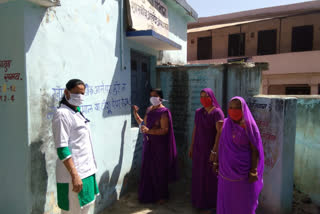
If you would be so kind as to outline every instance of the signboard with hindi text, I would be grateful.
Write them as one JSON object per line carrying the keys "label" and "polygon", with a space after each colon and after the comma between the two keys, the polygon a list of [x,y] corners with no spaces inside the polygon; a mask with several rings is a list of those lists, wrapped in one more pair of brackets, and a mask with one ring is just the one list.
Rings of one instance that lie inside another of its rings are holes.
{"label": "signboard with hindi text", "polygon": [[152,30],[164,36],[168,37],[169,29],[168,11],[168,7],[160,0],[127,0],[128,16],[128,20],[129,26],[133,29],[137,31],[148,30]]}

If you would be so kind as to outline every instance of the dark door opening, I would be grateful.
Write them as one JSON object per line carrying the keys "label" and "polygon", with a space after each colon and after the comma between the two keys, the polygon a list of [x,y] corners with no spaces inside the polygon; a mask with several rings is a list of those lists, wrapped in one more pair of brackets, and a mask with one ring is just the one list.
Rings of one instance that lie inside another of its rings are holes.
{"label": "dark door opening", "polygon": [[310,95],[311,93],[311,91],[310,86],[304,85],[300,85],[302,86],[287,86],[286,89],[286,95]]}
{"label": "dark door opening", "polygon": [[277,33],[277,30],[265,30],[263,31],[259,31],[258,34],[258,46],[257,55],[261,55],[276,54]]}
{"label": "dark door opening", "polygon": [[244,56],[245,54],[245,33],[241,33],[237,34],[233,34],[229,35],[228,50],[228,55],[229,57],[238,56]]}
{"label": "dark door opening", "polygon": [[[150,80],[150,57],[144,55],[140,53],[133,51],[131,51],[131,104],[136,105],[140,108],[139,113],[139,114],[142,118],[145,114],[146,110],[149,105],[149,94],[151,89]],[[135,120],[133,114],[132,117],[132,127],[134,127],[138,126],[138,125]]]}
{"label": "dark door opening", "polygon": [[311,25],[306,26],[292,27],[292,52],[307,51],[311,51],[313,48],[313,28],[314,27]]}
{"label": "dark door opening", "polygon": [[199,39],[198,37],[197,50],[197,56],[198,60],[202,60],[211,59],[212,57],[212,37],[200,37]]}

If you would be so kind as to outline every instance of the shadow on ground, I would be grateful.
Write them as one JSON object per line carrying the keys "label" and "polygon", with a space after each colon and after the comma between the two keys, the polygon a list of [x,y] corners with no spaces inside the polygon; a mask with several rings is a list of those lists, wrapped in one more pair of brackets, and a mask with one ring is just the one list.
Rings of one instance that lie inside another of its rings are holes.
{"label": "shadow on ground", "polygon": [[170,214],[179,213],[188,214],[199,213],[198,211],[192,208],[190,198],[190,194],[189,190],[190,184],[188,181],[183,180],[179,182],[170,185],[170,200],[163,205],[151,204],[143,204],[139,203],[138,198],[137,189],[136,191],[132,191],[128,193],[121,197],[119,201],[117,201],[114,205],[109,208],[105,209],[101,214],[119,214],[117,213],[126,214]]}
{"label": "shadow on ground", "polygon": [[[171,197],[169,201],[163,205],[151,204],[139,204],[138,199],[137,191],[128,193],[123,196],[112,206],[104,210],[101,214],[161,214],[175,214],[179,213],[184,214],[199,214],[204,213],[193,208],[191,204],[190,197],[189,186],[190,188],[190,181],[184,180],[170,186]],[[291,214],[320,214],[320,207],[314,204],[308,196],[296,190],[295,189],[294,194],[293,208]],[[258,211],[257,210],[256,214],[267,214]]]}

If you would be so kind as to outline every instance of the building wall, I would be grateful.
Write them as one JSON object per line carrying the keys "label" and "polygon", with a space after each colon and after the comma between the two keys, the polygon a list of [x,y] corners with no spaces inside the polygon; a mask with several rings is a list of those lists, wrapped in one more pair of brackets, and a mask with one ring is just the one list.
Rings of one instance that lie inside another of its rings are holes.
{"label": "building wall", "polygon": [[[69,0],[61,2],[62,6],[46,9],[30,3],[25,5],[25,41],[26,67],[28,74],[29,115],[30,119],[28,129],[30,137],[31,156],[36,155],[40,157],[37,161],[31,160],[30,170],[34,172],[31,181],[38,184],[31,193],[32,202],[32,213],[59,213],[56,200],[55,164],[57,157],[52,138],[51,125],[52,116],[60,100],[67,81],[74,78],[82,79],[87,84],[85,102],[81,107],[83,112],[89,119],[92,132],[93,148],[97,162],[98,168],[97,178],[101,195],[97,200],[95,209],[90,212],[99,212],[118,197],[121,191],[124,175],[130,171],[134,145],[131,140],[130,123],[130,70],[121,70],[121,63],[120,34],[119,2],[115,1],[98,2]],[[125,61],[124,66],[129,63]]]}
{"label": "building wall", "polygon": [[[208,36],[212,35],[212,53],[213,59],[219,59],[228,58],[228,42],[230,34],[242,33],[246,33],[245,48],[245,55],[249,56],[253,56],[257,55],[258,35],[258,31],[264,30],[268,30],[277,29],[278,38],[277,45],[277,51],[279,48],[280,22],[278,18],[273,20],[270,20],[254,23],[245,24],[217,29],[188,34],[188,61],[192,61],[197,60],[197,43],[191,44],[191,39],[197,42],[197,38],[202,37],[205,35]],[[251,37],[251,33],[255,34]]]}
{"label": "building wall", "polygon": [[213,30],[212,33],[212,42],[213,50],[212,48],[213,53],[213,55],[212,53],[213,58],[224,58],[228,56],[228,35],[231,34],[240,33],[241,30],[239,26],[233,26],[235,27],[230,27],[221,29]]}
{"label": "building wall", "polygon": [[310,86],[312,95],[318,94],[318,86],[320,82],[320,67],[318,63],[316,63],[320,56],[320,51],[308,51],[306,52],[295,52],[273,55],[255,56],[251,59],[255,62],[267,62],[269,65],[269,69],[263,72],[263,94],[285,94],[285,89],[275,90],[275,88],[284,88],[288,85],[294,85],[305,84]]}
{"label": "building wall", "polygon": [[[4,68],[0,67],[0,116],[1,120],[0,127],[0,141],[1,145],[0,166],[1,173],[0,174],[1,187],[0,206],[1,213],[26,213],[30,208],[28,197],[28,191],[30,191],[30,181],[27,176],[31,173],[28,170],[28,139],[27,124],[28,120],[27,111],[27,94],[25,90],[26,86],[27,76],[25,67],[25,63],[23,39],[23,6],[17,2],[0,3],[0,27],[1,31],[0,40],[0,61],[7,60],[12,60],[10,67],[6,72]],[[6,74],[15,74],[19,74],[19,78],[5,81]]]}
{"label": "building wall", "polygon": [[286,88],[286,86],[284,85],[271,85],[266,88],[267,92],[266,93],[262,93],[265,94],[274,95],[285,94]]}
{"label": "building wall", "polygon": [[161,61],[164,64],[169,62],[175,64],[183,64],[187,63],[187,24],[189,19],[190,21],[190,17],[187,17],[186,12],[184,9],[180,8],[180,7],[175,1],[165,0],[164,2],[166,3],[168,7],[169,29],[169,39],[170,39],[181,45],[181,50],[173,51],[163,51],[163,57]]}
{"label": "building wall", "polygon": [[[272,20],[262,21],[260,22],[252,23],[241,25],[241,32],[246,33],[245,50],[245,55],[248,56],[253,56],[257,55],[258,43],[258,33],[259,31],[268,30],[277,30],[277,53],[279,53],[280,29],[280,20],[278,19],[274,19]],[[251,34],[254,34],[252,38]]]}
{"label": "building wall", "polygon": [[314,36],[312,37],[314,38],[313,43],[313,50],[320,50],[320,13],[316,13],[314,14],[304,15],[292,17],[290,17],[282,19],[282,25],[281,23],[282,28],[281,33],[281,45],[280,52],[283,53],[291,52],[292,31],[292,27],[294,27],[306,25],[313,25]]}
{"label": "building wall", "polygon": [[[184,178],[189,178],[191,175],[191,162],[187,155],[188,150],[191,143],[191,139],[194,122],[194,114],[196,109],[202,107],[199,101],[200,91],[204,88],[209,87],[213,89],[219,103],[225,112],[229,98],[238,95],[246,98],[259,127],[264,144],[265,156],[264,188],[259,201],[259,213],[291,213],[293,194],[293,188],[294,152],[296,99],[276,96],[257,97],[251,98],[259,93],[259,87],[261,79],[261,72],[262,68],[259,66],[249,68],[243,65],[189,65],[191,66],[171,67],[164,67],[158,68],[161,86],[164,90],[164,95],[165,99],[170,99],[168,105],[172,113],[176,140],[180,163],[183,168]],[[247,82],[253,84],[248,87]]]}
{"label": "building wall", "polygon": [[[246,33],[245,46],[245,56],[250,57],[250,61],[257,62],[265,62],[269,64],[269,69],[263,72],[263,77],[262,94],[285,94],[285,89],[288,85],[292,87],[303,84],[309,85],[311,89],[311,94],[318,94],[318,89],[320,82],[320,68],[317,62],[320,55],[320,13],[308,14],[283,18],[279,18],[255,22],[229,27],[204,31],[188,33],[188,61],[190,64],[205,63],[226,63],[229,58],[237,58],[235,57],[228,57],[228,35],[236,33]],[[313,29],[314,33],[313,38],[313,51],[295,52],[291,52],[292,34],[292,28],[304,25],[313,25]],[[258,42],[258,32],[264,30],[272,30],[277,29],[277,35],[276,54],[257,56]],[[212,32],[212,52],[213,59],[209,60],[197,60],[197,38],[205,35],[210,35],[209,32]],[[195,41],[192,45],[191,40]]]}
{"label": "building wall", "polygon": [[[172,114],[177,148],[180,162],[180,166],[183,176],[181,177],[191,177],[191,162],[188,156],[187,157],[189,147],[191,143],[192,129],[193,131],[195,110],[201,107],[200,98],[200,93],[203,88],[212,88],[219,103],[225,112],[226,110],[228,101],[232,97],[237,95],[245,97],[248,97],[259,94],[259,90],[261,82],[261,71],[263,68],[259,65],[248,67],[245,65],[189,65],[191,66],[169,67],[159,67],[157,70],[159,74],[159,85],[163,90],[164,94],[164,98],[169,100],[167,104]],[[242,83],[251,82],[250,87]]]}
{"label": "building wall", "polygon": [[209,87],[213,89],[219,103],[222,103],[222,81],[217,81],[223,79],[221,71],[222,67],[218,68],[210,68],[206,67],[198,68],[190,68],[185,70],[165,68],[158,69],[160,77],[160,85],[164,93],[164,98],[169,100],[168,104],[166,104],[169,108],[172,114],[173,123],[179,162],[179,170],[182,178],[190,178],[191,174],[191,162],[187,155],[191,141],[191,137],[194,124],[194,115],[196,109],[200,107],[199,99],[200,91],[204,88]]}
{"label": "building wall", "polygon": [[[320,66],[316,61],[320,56],[320,51],[307,51],[305,52],[295,52],[280,54],[271,55],[255,56],[252,59],[253,61],[258,62],[265,62],[269,63],[269,70],[264,72],[265,75],[271,75],[292,74],[296,74],[300,73],[303,74],[312,73],[316,73],[320,71]],[[286,63],[290,61],[292,63]],[[293,63],[298,62],[300,63]]]}
{"label": "building wall", "polygon": [[294,142],[296,134],[296,105],[297,101],[295,98],[291,98],[278,96],[257,96],[247,100],[251,111],[259,128],[263,144],[264,152],[264,186],[259,198],[259,208],[257,212],[268,214],[272,213],[291,214],[293,197],[293,187],[294,181],[293,177],[294,169],[294,152],[295,144]]}
{"label": "building wall", "polygon": [[296,134],[295,157],[294,166],[295,164],[294,178],[295,184],[297,189],[309,195],[314,203],[320,206],[320,183],[318,182],[320,179],[320,159],[319,155],[320,149],[320,144],[319,140],[320,136],[320,124],[319,120],[320,96],[305,97],[301,96],[302,97],[298,97],[297,108],[297,119]]}
{"label": "building wall", "polygon": [[208,37],[212,35],[211,32],[212,31],[203,31],[196,34],[190,33],[188,33],[187,44],[187,49],[188,47],[187,54],[187,59],[188,61],[194,59],[196,60],[197,58],[197,54],[198,38],[203,37]]}
{"label": "building wall", "polygon": [[[141,142],[138,128],[131,128],[131,78],[130,55],[131,50],[137,51],[149,57],[151,66],[151,85],[156,86],[155,66],[160,52],[125,39],[121,49],[120,11],[120,1],[91,1],[61,0],[61,7],[44,8],[32,3],[12,3],[0,4],[0,25],[2,30],[0,37],[0,60],[11,59],[12,63],[8,72],[20,73],[21,80],[11,80],[6,83],[1,74],[0,86],[12,84],[17,87],[15,93],[6,93],[15,95],[15,101],[4,103],[0,101],[1,131],[3,149],[1,153],[1,174],[2,190],[8,193],[1,198],[1,210],[5,213],[60,213],[56,199],[55,165],[57,157],[52,137],[51,120],[59,101],[62,97],[66,82],[70,79],[77,78],[81,79],[87,83],[85,101],[81,108],[84,113],[90,120],[93,142],[93,148],[97,162],[98,168],[97,178],[100,194],[91,213],[98,213],[113,202],[128,189],[132,179],[136,183],[141,159]],[[190,17],[183,15],[169,4],[170,38],[185,48],[181,50],[167,55],[172,63],[186,62],[186,25]],[[10,159],[11,167],[6,164]],[[0,67],[0,73],[4,72]]]}
{"label": "building wall", "polygon": [[[258,32],[264,30],[270,30],[277,29],[277,53],[286,53],[291,52],[292,32],[292,28],[294,27],[306,25],[313,25],[314,33],[313,50],[320,50],[320,13],[311,14],[303,15],[260,21],[244,24],[240,24],[236,26],[220,28],[211,30],[188,33],[188,61],[197,61],[197,47],[196,43],[191,44],[191,38],[195,41],[205,33],[212,31],[212,38],[213,46],[213,59],[219,59],[228,58],[228,35],[236,33],[246,33],[245,50],[245,56],[253,57],[257,55],[258,41]],[[252,38],[251,34],[254,34]]]}
{"label": "building wall", "polygon": [[[247,97],[251,97],[260,93],[261,87],[260,89],[262,77],[262,72],[265,68],[265,64],[259,64],[258,62],[256,67],[251,64],[244,64],[244,66],[239,65],[229,66],[228,69],[228,75],[227,82],[228,80],[227,97],[226,102],[228,102],[232,97],[236,96],[240,96],[246,99]],[[225,102],[225,108],[227,108],[227,104]]]}
{"label": "building wall", "polygon": [[[268,63],[268,69],[263,71],[262,75],[262,94],[285,94],[285,89],[287,86],[291,86],[305,85],[309,86],[313,95],[318,94],[318,89],[320,82],[320,67],[318,63],[316,63],[320,56],[320,51],[308,51],[304,52],[296,52],[277,54],[273,55],[253,56],[250,60],[254,62],[264,62]],[[217,59],[194,61],[188,63],[194,64],[203,63],[227,63],[227,57],[222,59]]]}

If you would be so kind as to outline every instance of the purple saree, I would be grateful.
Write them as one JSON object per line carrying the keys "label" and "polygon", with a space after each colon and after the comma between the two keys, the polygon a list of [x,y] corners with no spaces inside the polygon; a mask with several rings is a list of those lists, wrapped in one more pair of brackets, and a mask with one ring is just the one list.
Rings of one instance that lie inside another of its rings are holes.
{"label": "purple saree", "polygon": [[192,202],[193,206],[199,209],[211,209],[216,208],[217,194],[217,177],[213,171],[212,167],[212,163],[209,162],[210,153],[213,147],[215,141],[216,131],[216,122],[224,119],[224,115],[214,95],[213,91],[209,88],[206,88],[201,91],[206,92],[211,99],[213,104],[216,108],[209,113],[203,108],[196,109],[195,120],[195,124],[196,128],[194,140],[192,160]]}
{"label": "purple saree", "polygon": [[[264,157],[263,148],[260,133],[255,121],[244,99],[240,97],[235,97],[230,100],[236,99],[240,100],[242,104],[243,117],[245,121],[245,129],[233,122],[229,116],[224,122],[219,144],[219,168],[218,189],[217,214],[255,214],[255,211],[258,205],[258,198],[263,186],[263,179]],[[248,180],[249,173],[251,168],[251,154],[250,143],[254,145],[258,151],[259,155],[259,161],[257,169],[258,175],[258,181],[251,183]]]}
{"label": "purple saree", "polygon": [[165,135],[156,135],[144,134],[142,161],[141,174],[139,188],[139,201],[143,203],[153,203],[164,199],[168,199],[169,195],[168,188],[168,183],[177,179],[177,154],[175,141],[172,123],[172,118],[169,109],[165,108],[158,108],[147,113],[147,124],[146,124],[149,129],[156,128],[154,127],[160,128],[160,119],[164,116],[168,117],[169,125],[169,132]]}

